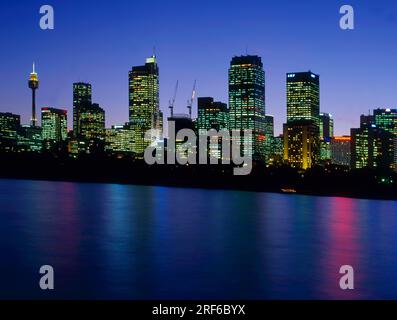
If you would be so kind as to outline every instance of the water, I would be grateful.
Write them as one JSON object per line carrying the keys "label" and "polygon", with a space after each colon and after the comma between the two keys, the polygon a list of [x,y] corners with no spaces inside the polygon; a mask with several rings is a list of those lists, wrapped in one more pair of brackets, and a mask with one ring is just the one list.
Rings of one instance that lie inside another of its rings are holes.
{"label": "water", "polygon": [[[0,180],[0,298],[41,299],[50,298],[99,299],[377,299],[397,298],[397,202],[241,192],[116,185],[29,181]],[[55,291],[50,292],[39,290],[39,267],[50,264],[55,270]],[[339,267],[346,264],[355,267],[355,291],[342,291],[339,287]]]}

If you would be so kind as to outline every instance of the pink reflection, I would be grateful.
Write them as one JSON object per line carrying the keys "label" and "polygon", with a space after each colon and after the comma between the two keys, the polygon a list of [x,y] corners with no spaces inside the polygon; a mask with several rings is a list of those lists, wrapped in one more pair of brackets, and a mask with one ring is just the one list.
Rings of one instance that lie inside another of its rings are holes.
{"label": "pink reflection", "polygon": [[74,273],[78,272],[78,256],[81,237],[81,228],[80,219],[78,215],[76,203],[78,196],[78,191],[75,183],[58,183],[58,211],[53,213],[57,215],[56,222],[59,225],[55,226],[55,233],[54,235],[57,241],[55,242],[54,247],[55,253],[57,257],[63,257],[56,262],[68,271]]}
{"label": "pink reflection", "polygon": [[[327,223],[324,238],[326,242],[325,247],[328,249],[322,253],[322,261],[321,265],[324,270],[320,270],[321,279],[322,283],[321,288],[323,292],[321,296],[331,299],[356,299],[364,297],[364,293],[360,287],[364,276],[360,273],[360,255],[361,249],[359,241],[359,210],[357,206],[358,201],[353,199],[345,198],[330,198]],[[340,279],[343,275],[339,274],[340,267],[344,265],[351,265],[355,271],[355,290],[341,290],[339,284]]]}

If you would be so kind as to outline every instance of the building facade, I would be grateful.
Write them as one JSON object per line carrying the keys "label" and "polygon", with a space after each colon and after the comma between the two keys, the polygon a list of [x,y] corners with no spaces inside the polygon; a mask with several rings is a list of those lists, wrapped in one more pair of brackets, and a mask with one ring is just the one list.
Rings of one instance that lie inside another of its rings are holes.
{"label": "building facade", "polygon": [[127,125],[113,126],[109,129],[106,129],[105,146],[105,151],[112,154],[132,154],[134,151],[134,131],[130,128],[129,124],[125,124]]}
{"label": "building facade", "polygon": [[331,150],[331,163],[336,165],[349,166],[350,168],[351,162],[351,137],[349,136],[334,136],[331,140],[330,144]]}
{"label": "building facade", "polygon": [[296,120],[288,123],[284,125],[284,160],[289,163],[292,167],[305,170],[310,168],[318,162],[319,158],[319,132],[317,124],[311,120]]}
{"label": "building facade", "polygon": [[20,116],[10,113],[0,113],[0,152],[12,152],[16,151],[18,134],[21,124]]}
{"label": "building facade", "polygon": [[74,137],[77,138],[81,135],[80,123],[80,110],[87,107],[90,107],[92,103],[92,88],[91,84],[87,83],[80,82],[73,84],[73,129]]}
{"label": "building facade", "polygon": [[352,169],[370,168],[395,169],[394,155],[395,138],[393,134],[378,127],[370,120],[374,117],[363,116],[361,119],[361,124],[360,128],[351,128],[351,165]]}
{"label": "building facade", "polygon": [[[242,150],[245,154],[252,155],[254,160],[265,161],[265,144],[266,136],[265,132],[266,128],[265,109],[265,75],[261,58],[257,56],[241,56],[232,58],[229,71],[229,96],[230,130],[237,130],[242,131],[247,130],[251,130],[253,135],[252,148],[249,150]],[[239,142],[242,143],[242,138]]]}
{"label": "building facade", "polygon": [[298,120],[311,120],[318,124],[319,124],[320,112],[320,79],[319,75],[310,72],[288,73],[287,76],[287,122],[290,122]]}
{"label": "building facade", "polygon": [[145,150],[149,144],[151,139],[145,139],[145,134],[148,130],[153,129],[159,130],[162,134],[163,113],[160,111],[159,102],[159,70],[156,58],[157,57],[153,56],[145,60],[146,61],[145,65],[133,67],[129,74],[129,121],[135,135],[134,140],[134,153],[136,153],[137,157],[142,157]]}
{"label": "building facade", "polygon": [[58,109],[45,107],[41,109],[41,117],[42,133],[42,137],[45,149],[51,149],[55,147],[61,148],[62,143],[66,141],[68,135],[67,120],[67,110]]}

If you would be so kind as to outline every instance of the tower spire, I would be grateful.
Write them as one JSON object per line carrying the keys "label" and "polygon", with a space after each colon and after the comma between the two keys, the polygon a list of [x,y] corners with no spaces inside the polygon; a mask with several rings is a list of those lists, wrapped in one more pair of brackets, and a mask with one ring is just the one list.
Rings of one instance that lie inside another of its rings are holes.
{"label": "tower spire", "polygon": [[35,71],[35,63],[33,63],[33,69],[31,74],[30,75],[28,83],[29,88],[32,90],[32,112],[31,125],[32,127],[36,127],[37,123],[36,112],[36,91],[39,87],[39,83],[38,76]]}

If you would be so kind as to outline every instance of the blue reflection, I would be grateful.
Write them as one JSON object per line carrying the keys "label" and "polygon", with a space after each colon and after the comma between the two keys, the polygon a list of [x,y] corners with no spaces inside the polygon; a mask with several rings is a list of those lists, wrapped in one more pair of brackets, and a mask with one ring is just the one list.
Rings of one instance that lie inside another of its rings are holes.
{"label": "blue reflection", "polygon": [[[378,299],[397,298],[397,233],[397,203],[392,201],[378,201],[227,191],[101,184],[88,184],[30,181],[0,180],[0,248],[2,255],[0,267],[1,280],[0,299],[19,298],[132,299],[353,299],[359,298]],[[44,263],[54,266],[56,274],[56,291],[49,294],[38,289],[39,269]],[[339,289],[339,267],[344,264],[354,265],[356,272],[356,290],[347,292]]]}

